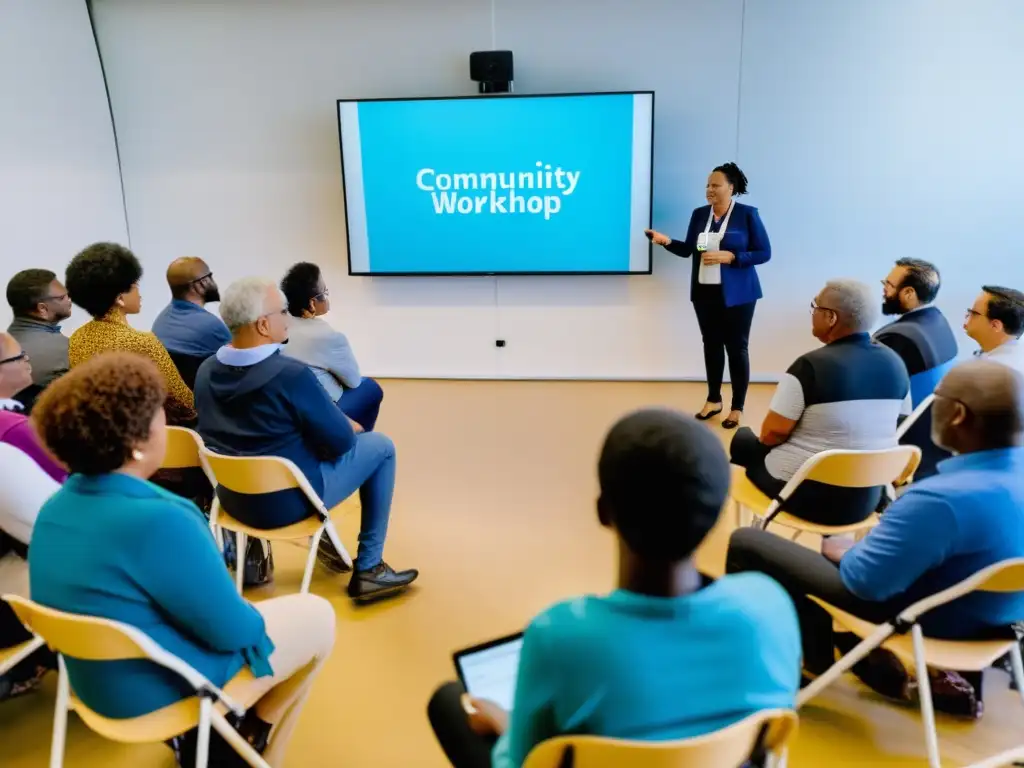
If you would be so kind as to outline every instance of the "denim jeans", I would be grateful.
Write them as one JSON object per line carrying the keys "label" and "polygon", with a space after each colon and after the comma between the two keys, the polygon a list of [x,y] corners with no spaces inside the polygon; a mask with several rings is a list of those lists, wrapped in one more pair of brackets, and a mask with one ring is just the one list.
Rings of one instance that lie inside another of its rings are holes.
{"label": "denim jeans", "polygon": [[367,432],[373,431],[381,406],[384,393],[378,382],[372,378],[364,377],[358,387],[346,390],[338,401],[337,405],[348,417],[360,425]]}
{"label": "denim jeans", "polygon": [[355,446],[337,460],[322,462],[320,467],[324,485],[322,498],[327,508],[333,508],[359,489],[362,513],[356,566],[358,570],[371,570],[382,561],[384,544],[387,533],[396,475],[396,456],[393,441],[382,433],[357,433]]}

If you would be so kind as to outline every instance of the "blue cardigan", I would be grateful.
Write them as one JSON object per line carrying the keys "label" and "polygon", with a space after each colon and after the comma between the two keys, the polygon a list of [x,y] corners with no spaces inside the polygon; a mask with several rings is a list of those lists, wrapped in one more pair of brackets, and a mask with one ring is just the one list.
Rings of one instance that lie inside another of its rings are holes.
{"label": "blue cardigan", "polygon": [[[736,202],[720,250],[733,252],[736,258],[732,264],[721,264],[721,281],[725,306],[730,307],[756,301],[763,296],[755,265],[767,263],[771,257],[771,248],[768,235],[756,208]],[[691,300],[693,300],[697,284],[700,261],[696,248],[698,236],[706,227],[711,205],[706,205],[695,209],[692,213],[685,240],[674,240],[665,247],[670,252],[683,258],[694,257],[692,264]]]}
{"label": "blue cardigan", "polygon": [[[237,593],[201,511],[193,504],[143,480],[120,474],[88,476],[75,474],[43,505],[34,528],[29,553],[30,589],[33,601],[59,610],[115,620],[138,628],[164,649],[187,662],[220,687],[247,663],[256,677],[273,674],[268,659],[274,648],[260,613]],[[67,667],[73,690],[91,709],[112,718],[134,717],[161,708],[193,694],[189,686],[178,676],[146,660],[110,661],[85,661],[68,658]]]}

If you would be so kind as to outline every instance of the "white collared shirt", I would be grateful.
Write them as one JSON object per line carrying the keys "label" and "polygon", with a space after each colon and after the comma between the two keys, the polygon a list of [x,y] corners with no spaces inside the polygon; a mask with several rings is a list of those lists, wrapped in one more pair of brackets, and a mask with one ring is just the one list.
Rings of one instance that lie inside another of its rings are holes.
{"label": "white collared shirt", "polygon": [[1014,369],[1024,375],[1024,348],[1019,339],[1011,339],[982,356],[993,360]]}

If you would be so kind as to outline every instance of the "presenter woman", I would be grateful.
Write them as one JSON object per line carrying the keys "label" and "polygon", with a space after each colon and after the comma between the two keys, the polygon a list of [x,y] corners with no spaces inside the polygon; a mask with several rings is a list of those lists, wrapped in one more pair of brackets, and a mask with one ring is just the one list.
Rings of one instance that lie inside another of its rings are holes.
{"label": "presenter woman", "polygon": [[747,193],[747,178],[733,162],[715,167],[707,179],[706,194],[708,205],[693,210],[685,240],[675,240],[659,232],[646,230],[652,242],[683,258],[693,257],[691,295],[702,337],[708,389],[707,401],[696,417],[706,421],[723,411],[721,389],[727,353],[732,387],[731,412],[721,425],[728,430],[737,427],[742,417],[749,380],[748,340],[756,302],[762,295],[755,265],[766,263],[771,257],[769,238],[756,208],[735,202],[734,196]]}

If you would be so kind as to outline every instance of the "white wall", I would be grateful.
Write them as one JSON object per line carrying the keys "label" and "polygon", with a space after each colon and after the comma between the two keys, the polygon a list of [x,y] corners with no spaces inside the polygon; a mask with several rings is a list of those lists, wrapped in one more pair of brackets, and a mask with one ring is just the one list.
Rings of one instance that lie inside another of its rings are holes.
{"label": "white wall", "polygon": [[[85,4],[82,0],[0,0],[0,234],[0,286],[19,270],[31,267],[49,268],[62,277],[68,260],[82,247],[97,240],[128,241],[111,120],[98,56]],[[0,301],[0,327],[6,328],[11,316],[5,301]],[[88,318],[78,310],[67,327],[74,327]]]}
{"label": "white wall", "polygon": [[[439,376],[703,378],[700,344],[688,299],[689,264],[658,251],[654,277],[508,278],[348,278],[334,99],[469,94],[468,52],[497,45],[515,51],[517,92],[656,89],[655,226],[680,235],[693,207],[701,203],[704,177],[713,165],[734,158],[745,168],[774,243],[774,259],[760,270],[767,297],[758,307],[752,343],[754,376],[771,378],[811,345],[806,307],[826,277],[852,275],[876,283],[898,256],[932,258],[945,272],[941,304],[956,323],[982,281],[1024,286],[1023,248],[1013,186],[1024,170],[1021,143],[1012,134],[1024,115],[1014,78],[1024,69],[1024,4],[1014,0],[861,0],[856,3],[824,3],[817,0],[445,0],[291,0],[222,0],[214,5],[200,0],[95,0],[94,10],[119,135],[133,246],[152,275],[180,254],[202,254],[223,284],[252,272],[277,277],[295,260],[316,260],[325,270],[336,307],[329,319],[348,332],[366,369],[376,375]],[[153,279],[146,286],[145,326],[168,296]],[[394,235],[416,242],[396,219]]]}

